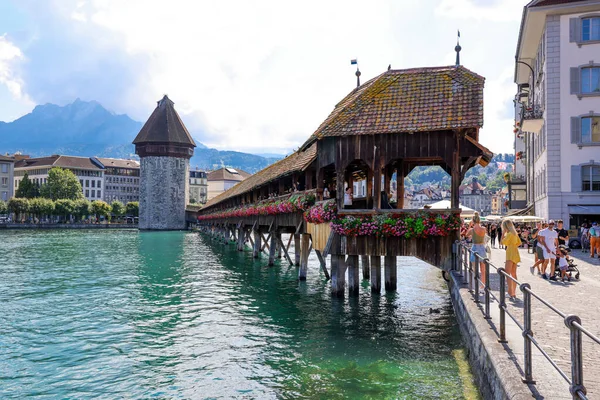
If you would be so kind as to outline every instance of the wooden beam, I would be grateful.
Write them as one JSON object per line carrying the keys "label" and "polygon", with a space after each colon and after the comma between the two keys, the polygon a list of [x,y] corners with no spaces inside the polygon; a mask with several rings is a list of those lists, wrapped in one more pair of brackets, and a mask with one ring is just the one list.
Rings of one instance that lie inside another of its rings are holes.
{"label": "wooden beam", "polygon": [[270,235],[270,240],[271,242],[269,252],[269,258],[268,265],[273,267],[275,259],[276,255],[277,239],[277,233],[275,232],[271,232]]}
{"label": "wooden beam", "polygon": [[346,260],[348,271],[348,287],[350,296],[358,295],[359,291],[359,264],[358,266],[359,259],[357,255],[349,255]]}
{"label": "wooden beam", "polygon": [[301,248],[300,239],[300,234],[294,234],[294,243],[295,247],[294,251],[295,259],[295,265],[298,266],[300,265]]}
{"label": "wooden beam", "polygon": [[261,252],[261,234],[259,230],[255,230],[254,233],[254,245],[253,256],[254,258],[258,258]]}
{"label": "wooden beam", "polygon": [[370,256],[370,262],[371,266],[370,269],[370,273],[371,293],[381,293],[381,256]]}
{"label": "wooden beam", "polygon": [[326,261],[319,250],[315,250],[315,252],[319,261],[321,269],[323,272],[326,278],[326,280],[329,280],[330,278],[329,272],[328,272],[326,264]]}
{"label": "wooden beam", "polygon": [[298,271],[298,279],[302,281],[306,280],[308,265],[308,259],[311,247],[310,246],[310,234],[301,234],[300,262],[300,267]]}
{"label": "wooden beam", "polygon": [[365,255],[361,256],[362,271],[363,279],[365,280],[369,280],[370,278],[369,256]]}
{"label": "wooden beam", "polygon": [[286,259],[287,259],[291,266],[295,264],[294,263],[289,255],[288,251],[284,245],[282,239],[281,240],[281,236],[278,235],[277,238],[279,240],[281,249],[283,250]]}
{"label": "wooden beam", "polygon": [[331,255],[331,295],[335,297],[343,297],[345,290],[345,280],[346,264],[344,255]]}

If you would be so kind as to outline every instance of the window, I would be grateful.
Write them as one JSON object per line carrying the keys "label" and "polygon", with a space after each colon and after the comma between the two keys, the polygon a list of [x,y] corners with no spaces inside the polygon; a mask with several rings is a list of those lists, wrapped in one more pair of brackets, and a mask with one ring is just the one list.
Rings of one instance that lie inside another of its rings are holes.
{"label": "window", "polygon": [[585,42],[586,41],[596,41],[600,40],[600,17],[593,17],[589,18],[585,18],[581,20],[581,29],[582,27],[581,36],[581,40]]}
{"label": "window", "polygon": [[101,190],[97,190],[97,197],[100,198],[101,198]]}
{"label": "window", "polygon": [[85,187],[89,187],[89,180],[86,180],[85,183]]}
{"label": "window", "polygon": [[8,199],[8,192],[4,191],[3,193],[2,191],[2,199],[3,201],[7,201]]}
{"label": "window", "polygon": [[596,93],[600,92],[600,67],[588,67],[581,69],[581,93]]}
{"label": "window", "polygon": [[89,190],[85,190],[85,197],[88,198],[89,196],[90,195]]}
{"label": "window", "polygon": [[91,183],[91,187],[94,188],[95,186],[96,181],[94,180],[92,180]]}
{"label": "window", "polygon": [[2,186],[8,186],[8,179],[7,177],[3,177],[1,181]]}
{"label": "window", "polygon": [[600,166],[591,165],[589,166],[582,166],[582,191],[600,191]]}
{"label": "window", "polygon": [[1,163],[1,172],[4,173],[8,173],[8,164],[3,163],[2,165]]}
{"label": "window", "polygon": [[600,117],[585,117],[581,119],[581,143],[600,143]]}
{"label": "window", "polygon": [[98,181],[97,186],[99,188],[101,188],[101,181]]}

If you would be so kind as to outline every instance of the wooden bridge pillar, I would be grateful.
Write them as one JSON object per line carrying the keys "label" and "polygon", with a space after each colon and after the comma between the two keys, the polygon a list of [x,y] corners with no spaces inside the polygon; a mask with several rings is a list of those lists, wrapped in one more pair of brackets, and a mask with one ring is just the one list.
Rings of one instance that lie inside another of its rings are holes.
{"label": "wooden bridge pillar", "polygon": [[350,295],[358,295],[359,291],[359,256],[355,255],[349,255],[346,261],[348,268],[348,287]]}
{"label": "wooden bridge pillar", "polygon": [[257,228],[253,231],[254,237],[254,243],[253,256],[254,258],[258,258],[261,252],[261,237],[260,232]]}
{"label": "wooden bridge pillar", "polygon": [[301,257],[300,266],[298,273],[298,279],[302,281],[306,280],[307,275],[308,261],[309,254],[310,248],[310,234],[301,234],[301,242],[300,253]]}
{"label": "wooden bridge pillar", "polygon": [[276,257],[280,259],[282,258],[282,248],[281,244],[282,242],[281,237],[281,233],[279,232],[277,232],[275,237],[276,241]]}
{"label": "wooden bridge pillar", "polygon": [[244,249],[245,236],[245,232],[243,226],[240,226],[238,229],[237,246],[237,250],[239,251],[243,251]]}
{"label": "wooden bridge pillar", "polygon": [[300,265],[301,247],[300,240],[300,234],[295,234],[293,235],[294,239],[294,245],[295,265],[298,266]]}
{"label": "wooden bridge pillar", "polygon": [[385,273],[385,291],[392,291],[397,289],[397,256],[392,256],[387,255],[384,257]]}
{"label": "wooden bridge pillar", "polygon": [[361,257],[362,271],[363,279],[365,280],[369,280],[370,278],[369,256],[364,255],[362,256]]}
{"label": "wooden bridge pillar", "polygon": [[331,295],[337,297],[343,297],[345,289],[345,280],[346,264],[344,255],[331,255]]}
{"label": "wooden bridge pillar", "polygon": [[276,235],[278,234],[274,229],[270,234],[269,258],[268,265],[273,267],[275,259],[276,255],[277,237]]}
{"label": "wooden bridge pillar", "polygon": [[381,256],[370,256],[370,277],[371,289],[372,293],[381,293]]}

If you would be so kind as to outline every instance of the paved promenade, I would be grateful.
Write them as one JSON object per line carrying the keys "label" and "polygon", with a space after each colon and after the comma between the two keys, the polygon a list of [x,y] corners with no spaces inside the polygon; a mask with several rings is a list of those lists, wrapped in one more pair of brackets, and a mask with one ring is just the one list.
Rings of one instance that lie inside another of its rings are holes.
{"label": "paved promenade", "polygon": [[[600,336],[600,260],[590,259],[588,254],[575,249],[571,254],[580,270],[580,279],[569,282],[556,282],[544,280],[537,273],[532,274],[529,267],[534,263],[534,254],[528,254],[527,250],[520,249],[522,261],[518,269],[518,280],[523,283],[529,283],[533,291],[566,314],[575,314],[581,318],[583,326],[597,336]],[[562,318],[536,299],[532,300],[532,323],[534,336],[544,349],[557,363],[567,376],[571,377],[570,360],[570,331],[565,325]],[[583,340],[584,362],[584,383],[589,399],[600,398],[600,345],[594,343],[584,335]],[[533,376],[538,382],[539,398],[556,398],[548,393],[548,387],[561,388],[561,392],[567,387],[563,379],[553,371],[548,362],[534,349]],[[518,365],[522,368],[523,339],[516,325],[510,320],[511,326],[507,328],[507,337],[512,348]],[[507,301],[511,311],[522,325],[523,318],[523,294],[517,289],[518,300],[514,302]],[[504,266],[504,250],[492,249],[491,262],[498,267]],[[493,268],[490,281],[494,292],[497,293],[499,280]],[[497,303],[491,304],[493,324],[497,323]],[[566,394],[568,399],[568,388]]]}

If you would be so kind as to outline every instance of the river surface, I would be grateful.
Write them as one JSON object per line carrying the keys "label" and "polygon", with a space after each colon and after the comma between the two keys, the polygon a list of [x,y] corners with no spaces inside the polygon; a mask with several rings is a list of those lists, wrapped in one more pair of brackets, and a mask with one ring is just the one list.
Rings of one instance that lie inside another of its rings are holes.
{"label": "river surface", "polygon": [[[447,399],[476,398],[448,293],[438,270],[413,258],[399,258],[398,292],[372,296],[367,282],[363,282],[357,298],[333,299],[316,260],[311,257],[307,282],[297,282],[297,269],[284,263],[268,268],[264,257],[254,261],[249,251],[241,252],[193,232],[61,231],[5,231],[0,233],[0,398],[113,398],[364,399]],[[441,311],[430,314],[430,308]]]}

